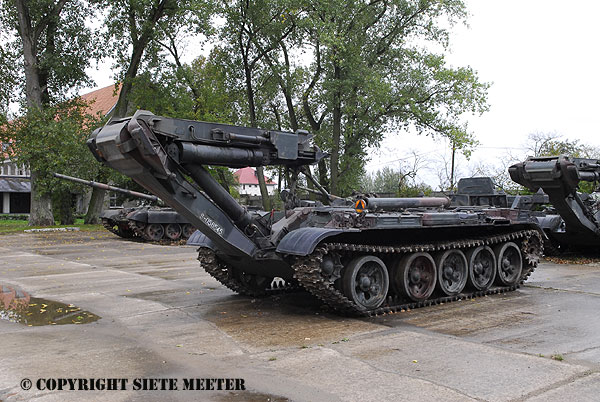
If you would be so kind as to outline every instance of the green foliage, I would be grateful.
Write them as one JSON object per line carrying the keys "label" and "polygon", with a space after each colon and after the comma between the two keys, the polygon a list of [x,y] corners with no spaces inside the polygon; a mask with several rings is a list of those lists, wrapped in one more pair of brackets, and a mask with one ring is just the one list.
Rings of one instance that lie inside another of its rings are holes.
{"label": "green foliage", "polygon": [[565,155],[573,157],[588,158],[600,158],[600,150],[589,145],[580,143],[579,140],[574,140],[564,139],[558,134],[554,132],[546,133],[537,132],[529,134],[528,139],[529,149],[533,154],[533,156],[548,156]]}
{"label": "green foliage", "polygon": [[156,66],[165,55],[160,52],[165,50],[160,42],[168,43],[171,39],[175,40],[179,36],[206,33],[211,32],[210,19],[212,5],[211,1],[184,0],[94,0],[92,2],[107,10],[104,26],[105,27],[104,38],[109,47],[109,52],[116,60],[116,67],[122,77],[131,63],[132,47],[143,45],[142,40],[149,47],[144,56],[144,62],[148,67]]}
{"label": "green foliage", "polygon": [[135,109],[144,109],[149,110],[158,115],[222,123],[231,123],[237,119],[234,110],[234,106],[237,99],[235,95],[228,87],[225,80],[225,72],[219,61],[220,55],[218,50],[213,50],[208,58],[201,56],[195,59],[190,65],[184,64],[179,66],[172,64],[165,64],[158,68],[146,71],[134,79],[130,101]]}
{"label": "green foliage", "polygon": [[[155,114],[173,117],[223,123],[230,123],[235,119],[234,110],[235,98],[225,85],[225,74],[219,62],[219,50],[214,50],[209,58],[199,57],[189,65],[166,64],[159,68],[145,72],[134,79],[130,101],[136,108],[150,110]],[[227,190],[235,197],[239,196],[235,186],[237,182],[230,169],[220,166],[207,167],[212,176]],[[117,182],[123,187],[132,189],[132,185],[122,178],[116,177]]]}
{"label": "green foliage", "polygon": [[404,172],[399,169],[395,170],[387,166],[371,174],[366,174],[361,177],[360,187],[362,191],[370,193],[385,193],[392,194],[399,197],[416,197],[422,195],[427,195],[432,192],[432,188],[424,183],[418,183],[414,181],[415,172]]}
{"label": "green foliage", "polygon": [[[30,221],[31,225],[52,223],[52,216],[48,174],[50,169],[60,164],[49,162],[49,155],[54,155],[56,160],[64,160],[57,145],[71,145],[67,139],[63,144],[58,139],[60,129],[73,130],[71,122],[79,120],[72,115],[78,113],[68,108],[80,109],[73,104],[63,104],[78,88],[92,82],[85,70],[100,56],[99,36],[86,23],[93,19],[95,10],[88,1],[22,0],[8,0],[0,3],[0,53],[7,57],[0,58],[0,80],[15,83],[17,88],[10,88],[8,94],[6,83],[0,84],[0,102],[20,101],[22,116],[2,129],[14,135],[6,138],[14,140],[14,153],[21,163],[26,163],[30,166],[32,190]],[[58,193],[62,192],[60,188],[53,188]],[[30,131],[36,135],[30,135],[25,132]]]}
{"label": "green foliage", "polygon": [[220,34],[226,44],[223,49],[230,54],[233,61],[229,75],[241,87],[249,83],[239,71],[244,66],[252,69],[251,84],[255,93],[257,125],[272,127],[277,123],[284,128],[306,128],[315,134],[317,144],[331,154],[331,160],[319,164],[320,180],[338,195],[349,194],[359,181],[366,161],[368,147],[378,145],[386,132],[410,129],[422,133],[449,137],[467,156],[476,142],[461,120],[463,113],[481,113],[487,110],[486,98],[489,84],[479,82],[476,72],[472,68],[448,66],[443,56],[430,50],[436,47],[447,48],[449,28],[466,17],[465,4],[459,0],[394,0],[390,2],[318,1],[262,0],[250,3],[239,1],[227,4],[222,11],[227,22]]}
{"label": "green foliage", "polygon": [[27,221],[28,217],[28,215],[26,214],[0,214],[0,221],[5,220],[18,220]]}
{"label": "green foliage", "polygon": [[91,131],[100,124],[101,117],[91,115],[86,111],[89,105],[79,99],[75,99],[41,110],[35,109],[23,117],[14,120],[0,127],[0,139],[4,142],[12,141],[10,151],[20,163],[35,167],[39,176],[38,187],[42,194],[60,193],[64,194],[75,187],[72,183],[53,178],[51,173],[60,172],[90,180],[96,176],[98,166],[86,145],[86,141]]}
{"label": "green foliage", "polygon": [[[36,68],[40,75],[44,102],[49,103],[62,101],[73,95],[73,90],[83,85],[91,85],[92,81],[85,71],[93,61],[101,56],[100,36],[86,22],[94,18],[96,10],[90,2],[74,0],[66,2],[60,11],[55,0],[31,0],[25,2],[28,10],[31,27],[36,33],[34,46],[36,51],[37,61]],[[22,100],[18,95],[24,95],[25,74],[23,70],[14,66],[23,64],[23,42],[18,30],[19,23],[16,8],[16,0],[7,0],[0,4],[0,56],[0,101],[17,101]],[[16,86],[19,90],[15,91]]]}
{"label": "green foliage", "polygon": [[[479,83],[474,71],[469,68],[452,68],[447,66],[443,56],[430,52],[421,43],[431,43],[446,46],[449,32],[441,26],[444,19],[461,20],[465,17],[465,7],[461,1],[394,1],[390,3],[332,2],[313,4],[318,13],[312,16],[309,31],[315,47],[319,47],[322,54],[320,85],[322,89],[314,99],[313,109],[324,103],[328,112],[324,119],[325,130],[322,134],[332,139],[321,143],[332,152],[332,164],[336,163],[335,153],[340,153],[339,166],[331,167],[332,181],[339,180],[339,191],[342,195],[350,190],[344,182],[347,174],[358,170],[356,164],[364,164],[366,147],[378,145],[385,131],[411,128],[421,133],[440,134],[451,138],[463,127],[458,117],[466,111],[481,112],[488,108],[485,102],[488,85]],[[339,144],[334,143],[336,130],[341,132]]]}
{"label": "green foliage", "polygon": [[182,39],[191,35],[196,35],[195,41],[200,33],[210,33],[211,0],[187,0],[183,1],[173,0],[120,0],[116,1],[102,0],[94,0],[108,9],[105,21],[106,30],[104,35],[106,42],[110,44],[111,55],[116,58],[117,78],[122,84],[119,100],[114,112],[116,116],[123,117],[130,111],[130,92],[139,71],[150,71],[154,69],[159,69],[166,64],[166,55],[172,56],[178,66],[181,64],[179,54]]}
{"label": "green foliage", "polygon": [[455,127],[450,129],[446,135],[449,138],[451,146],[453,152],[457,151],[461,151],[466,158],[469,159],[471,155],[473,150],[480,144],[476,139],[472,133],[468,131],[466,123],[462,125],[458,125]]}
{"label": "green foliage", "polygon": [[[0,235],[4,235],[14,233],[24,233],[22,231],[33,228],[28,224],[27,215],[23,216],[19,219],[3,219],[3,216],[0,215]],[[83,224],[83,219],[76,219],[73,223],[68,225],[70,227],[78,227],[80,231],[84,231],[88,232],[95,231],[106,233],[106,232],[102,225],[91,225]],[[53,225],[50,227],[65,227],[65,225]]]}
{"label": "green foliage", "polygon": [[213,178],[235,198],[239,198],[240,195],[236,186],[239,184],[237,179],[234,175],[232,170],[226,167],[220,166],[208,166],[207,168]]}
{"label": "green foliage", "polygon": [[[14,66],[17,65],[19,58],[18,51],[13,40],[12,44],[10,40],[11,36],[8,30],[0,29],[0,125],[5,121],[9,110],[10,103],[14,101],[19,91],[15,91],[15,88],[19,88],[18,81],[20,76]],[[0,28],[3,28],[3,24],[0,21]]]}

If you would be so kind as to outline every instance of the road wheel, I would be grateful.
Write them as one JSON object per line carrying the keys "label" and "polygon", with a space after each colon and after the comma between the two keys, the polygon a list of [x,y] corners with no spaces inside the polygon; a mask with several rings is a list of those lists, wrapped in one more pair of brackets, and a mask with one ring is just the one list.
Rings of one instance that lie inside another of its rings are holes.
{"label": "road wheel", "polygon": [[350,261],[344,270],[342,281],[343,294],[352,301],[362,310],[373,310],[380,306],[385,300],[389,287],[389,277],[386,266],[382,260],[377,257],[368,255],[358,257]]}
{"label": "road wheel", "polygon": [[435,259],[437,270],[437,287],[445,296],[454,296],[462,292],[466,284],[469,273],[469,266],[466,258],[464,254],[461,250],[448,250],[436,254]]}
{"label": "road wheel", "polygon": [[496,273],[496,259],[493,250],[487,246],[482,246],[468,250],[466,256],[469,263],[469,278],[468,282],[470,286],[480,291],[489,289],[494,281]]}
{"label": "road wheel", "polygon": [[397,294],[402,295],[416,302],[423,301],[429,298],[433,292],[437,281],[436,266],[435,262],[429,253],[421,252],[404,255],[396,265],[392,275],[392,285]]}
{"label": "road wheel", "polygon": [[182,229],[180,225],[176,223],[170,223],[166,225],[165,232],[166,237],[173,241],[177,240],[181,237],[182,233]]}
{"label": "road wheel", "polygon": [[186,239],[190,237],[196,230],[196,228],[192,225],[188,223],[184,225],[183,224],[182,232],[182,236]]}
{"label": "road wheel", "polygon": [[153,224],[148,224],[144,230],[144,232],[148,240],[157,242],[160,241],[163,237],[165,230],[164,232],[164,228],[161,224],[155,223],[151,223]]}
{"label": "road wheel", "polygon": [[522,255],[518,246],[514,242],[509,242],[502,245],[497,245],[494,250],[497,261],[497,280],[501,285],[510,286],[514,285],[518,282],[521,275],[523,263],[522,259]]}

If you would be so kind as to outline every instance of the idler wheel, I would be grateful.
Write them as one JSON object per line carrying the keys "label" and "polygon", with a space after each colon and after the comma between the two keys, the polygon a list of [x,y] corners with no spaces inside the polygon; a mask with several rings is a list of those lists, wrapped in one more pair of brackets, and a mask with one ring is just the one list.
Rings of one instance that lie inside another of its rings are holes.
{"label": "idler wheel", "polygon": [[389,277],[386,266],[382,260],[377,257],[368,255],[355,258],[345,268],[342,280],[343,293],[362,310],[371,310],[380,306],[384,301],[388,292],[389,286]]}
{"label": "idler wheel", "polygon": [[436,265],[435,261],[429,253],[421,252],[404,255],[396,265],[392,275],[392,285],[396,293],[407,297],[416,302],[424,301],[430,297],[434,290],[437,282]]}
{"label": "idler wheel", "polygon": [[151,223],[153,224],[148,224],[144,230],[144,232],[148,239],[152,241],[160,241],[162,238],[164,234],[164,228],[161,224],[155,223]]}
{"label": "idler wheel", "polygon": [[462,292],[466,284],[469,273],[469,265],[465,254],[460,250],[449,250],[435,254],[435,264],[437,268],[437,287],[445,296],[454,296]]}
{"label": "idler wheel", "polygon": [[186,239],[190,237],[196,230],[196,229],[192,224],[186,223],[188,224],[183,225],[182,232],[182,236]]}
{"label": "idler wheel", "polygon": [[497,261],[497,281],[501,284],[507,286],[515,285],[520,279],[523,264],[521,252],[517,244],[509,241],[508,243],[497,245],[494,250]]}
{"label": "idler wheel", "polygon": [[469,262],[469,277],[468,282],[470,286],[480,291],[489,289],[494,281],[496,274],[496,259],[493,250],[487,246],[480,246],[476,248],[468,250],[466,254],[467,259]]}
{"label": "idler wheel", "polygon": [[165,231],[166,237],[167,237],[172,240],[177,240],[181,237],[182,233],[182,229],[180,225],[177,223],[170,223],[166,225]]}

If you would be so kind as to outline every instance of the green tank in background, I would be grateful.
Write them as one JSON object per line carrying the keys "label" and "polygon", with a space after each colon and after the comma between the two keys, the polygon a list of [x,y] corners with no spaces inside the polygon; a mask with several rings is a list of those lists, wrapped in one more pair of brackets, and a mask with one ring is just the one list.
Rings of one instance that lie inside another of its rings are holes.
{"label": "green tank in background", "polygon": [[[150,242],[174,241],[187,240],[196,229],[187,220],[171,208],[148,206],[131,207],[111,208],[102,211],[100,215],[103,226],[111,232],[123,238],[130,239],[140,239]],[[119,192],[129,196],[156,203],[162,203],[158,197],[101,183],[55,173],[54,177],[109,191]]]}

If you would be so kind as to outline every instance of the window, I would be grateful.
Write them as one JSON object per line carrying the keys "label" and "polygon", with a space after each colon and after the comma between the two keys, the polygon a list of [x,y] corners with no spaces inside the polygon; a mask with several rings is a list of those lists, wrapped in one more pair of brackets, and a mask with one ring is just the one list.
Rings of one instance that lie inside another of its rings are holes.
{"label": "window", "polygon": [[10,144],[8,143],[2,143],[2,151],[6,152],[8,149]]}
{"label": "window", "polygon": [[111,192],[109,196],[109,207],[113,208],[115,207],[119,207],[122,205],[118,205],[118,202],[117,195],[115,192]]}

